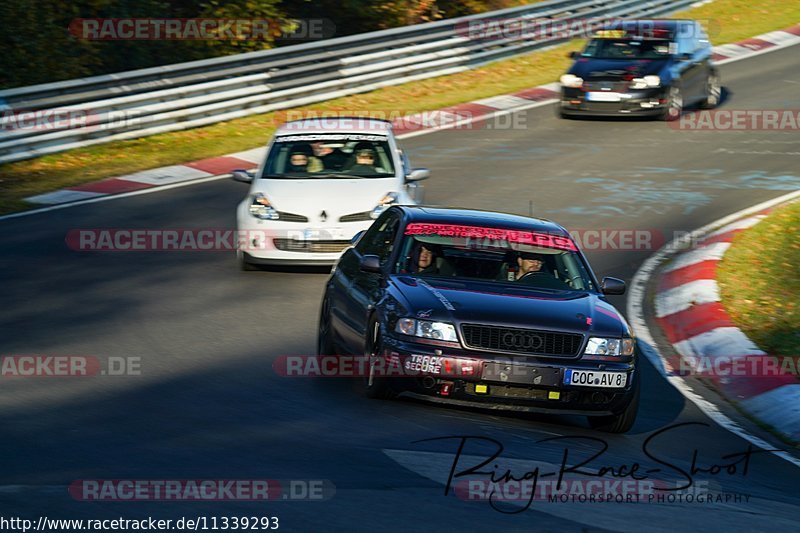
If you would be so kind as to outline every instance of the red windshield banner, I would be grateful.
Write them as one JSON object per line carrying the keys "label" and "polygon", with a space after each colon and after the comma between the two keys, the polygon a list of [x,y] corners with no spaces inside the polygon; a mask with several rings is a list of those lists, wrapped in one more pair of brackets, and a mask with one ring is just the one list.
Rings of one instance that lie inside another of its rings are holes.
{"label": "red windshield banner", "polygon": [[411,223],[406,226],[405,235],[436,235],[444,237],[476,238],[511,242],[571,251],[577,251],[577,247],[569,237],[544,233],[484,227],[444,224]]}

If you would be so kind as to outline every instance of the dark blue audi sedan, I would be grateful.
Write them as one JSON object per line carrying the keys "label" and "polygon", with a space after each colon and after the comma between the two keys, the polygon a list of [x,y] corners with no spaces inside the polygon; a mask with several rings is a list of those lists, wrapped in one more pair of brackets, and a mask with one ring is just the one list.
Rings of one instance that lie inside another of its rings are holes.
{"label": "dark blue audi sedan", "polygon": [[607,300],[605,295],[625,293],[624,281],[608,277],[599,282],[567,230],[552,221],[485,211],[395,205],[384,212],[365,233],[358,235],[333,268],[323,299],[318,332],[318,353],[322,356],[357,356],[365,358],[364,387],[367,397],[401,396],[431,401],[497,408],[587,415],[593,428],[622,433],[632,428],[638,407],[640,384],[635,340],[626,321]]}
{"label": "dark blue audi sedan", "polygon": [[722,92],[720,76],[712,60],[712,48],[708,36],[699,22],[690,20],[626,20],[613,23],[596,32],[583,51],[569,54],[575,60],[568,72],[561,77],[561,99],[558,111],[561,117],[588,115],[604,116],[635,115],[655,116],[669,121],[678,119],[686,107],[698,105],[704,108],[713,108],[719,104]]}

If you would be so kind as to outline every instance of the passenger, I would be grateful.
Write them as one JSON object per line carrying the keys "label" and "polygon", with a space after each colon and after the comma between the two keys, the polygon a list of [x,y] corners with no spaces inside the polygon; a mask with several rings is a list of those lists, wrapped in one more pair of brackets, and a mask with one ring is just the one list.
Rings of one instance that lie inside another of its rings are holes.
{"label": "passenger", "polygon": [[307,145],[302,144],[293,146],[290,155],[290,159],[285,172],[298,173],[304,173],[308,172],[309,156],[311,153],[311,148]]}
{"label": "passenger", "polygon": [[314,155],[309,164],[309,172],[319,172],[324,170],[331,171],[337,171],[341,170],[347,160],[347,156],[341,152],[338,148],[332,148],[326,145],[322,142],[314,142],[312,145]]}

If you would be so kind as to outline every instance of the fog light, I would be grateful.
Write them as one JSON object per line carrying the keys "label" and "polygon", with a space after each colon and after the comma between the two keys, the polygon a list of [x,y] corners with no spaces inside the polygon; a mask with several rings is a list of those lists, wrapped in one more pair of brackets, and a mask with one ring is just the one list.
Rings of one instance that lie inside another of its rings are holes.
{"label": "fog light", "polygon": [[549,391],[548,394],[548,399],[551,400],[559,400],[560,398],[560,392],[558,391]]}
{"label": "fog light", "polygon": [[488,386],[484,384],[476,384],[475,387],[475,392],[478,394],[487,394],[488,392]]}

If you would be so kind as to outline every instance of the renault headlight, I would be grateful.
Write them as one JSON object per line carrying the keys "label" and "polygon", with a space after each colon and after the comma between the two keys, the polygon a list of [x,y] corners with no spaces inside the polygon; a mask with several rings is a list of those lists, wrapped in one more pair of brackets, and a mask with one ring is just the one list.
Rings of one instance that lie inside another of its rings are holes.
{"label": "renault headlight", "polygon": [[642,78],[634,78],[631,83],[631,89],[642,89],[659,87],[661,83],[660,77],[656,75],[649,75]]}
{"label": "renault headlight", "polygon": [[398,194],[395,192],[390,192],[383,196],[379,201],[375,208],[371,211],[370,215],[372,219],[376,219],[390,206],[398,202]]}
{"label": "renault headlight", "polygon": [[450,323],[419,320],[410,318],[402,318],[398,320],[395,330],[399,333],[406,335],[450,342],[458,342],[456,334],[455,327]]}
{"label": "renault headlight", "polygon": [[565,74],[560,77],[560,82],[563,86],[573,88],[580,88],[583,84],[583,79],[577,76],[570,74]]}
{"label": "renault headlight", "polygon": [[589,355],[618,356],[632,356],[634,352],[634,343],[633,339],[627,338],[612,338],[590,337],[585,350],[584,354]]}
{"label": "renault headlight", "polygon": [[279,215],[278,211],[274,209],[267,197],[261,193],[256,193],[253,197],[251,204],[249,207],[249,213],[253,216],[257,218],[271,220],[279,220]]}

